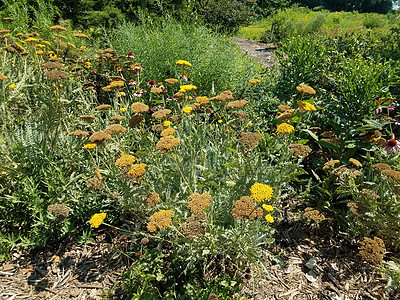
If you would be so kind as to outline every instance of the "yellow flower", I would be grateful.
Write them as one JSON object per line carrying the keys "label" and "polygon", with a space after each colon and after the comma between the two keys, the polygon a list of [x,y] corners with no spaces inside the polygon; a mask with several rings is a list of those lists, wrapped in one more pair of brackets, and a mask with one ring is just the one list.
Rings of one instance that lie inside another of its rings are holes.
{"label": "yellow flower", "polygon": [[197,88],[196,86],[192,85],[182,85],[180,88],[179,92],[184,93],[191,90],[196,90]]}
{"label": "yellow flower", "polygon": [[41,50],[35,52],[39,55],[41,55],[45,53]]}
{"label": "yellow flower", "polygon": [[270,223],[274,223],[274,218],[269,214],[268,213],[265,217],[266,221]]}
{"label": "yellow flower", "polygon": [[121,96],[125,96],[126,95],[125,92],[120,92],[120,93]]}
{"label": "yellow flower", "polygon": [[299,107],[299,111],[301,112],[308,111],[316,111],[316,109],[313,105],[308,102],[304,101],[298,101],[297,103]]}
{"label": "yellow flower", "polygon": [[261,80],[257,79],[250,79],[249,82],[251,84],[256,84],[261,83]]}
{"label": "yellow flower", "polygon": [[84,145],[84,147],[82,148],[87,149],[93,149],[98,145],[95,143],[91,143]]}
{"label": "yellow flower", "polygon": [[86,49],[86,46],[81,46],[79,49],[83,51],[84,50]]}
{"label": "yellow flower", "polygon": [[123,107],[121,108],[120,109],[121,112],[126,112],[127,110],[127,108]]}
{"label": "yellow flower", "polygon": [[192,107],[188,106],[189,107],[185,107],[182,109],[184,113],[189,114],[190,114],[193,109]]}
{"label": "yellow flower", "polygon": [[69,44],[72,48],[76,49],[76,46],[72,43],[68,43],[68,46]]}
{"label": "yellow flower", "polygon": [[42,43],[46,45],[51,46],[51,43],[49,41],[43,40]]}
{"label": "yellow flower", "polygon": [[270,212],[274,211],[273,210],[273,207],[270,205],[263,204],[262,207],[265,211]]}
{"label": "yellow flower", "polygon": [[311,95],[315,95],[316,93],[316,91],[311,87],[307,85],[300,84],[300,85],[296,87],[297,91],[304,95],[304,94]]}
{"label": "yellow flower", "polygon": [[164,127],[169,127],[171,124],[171,122],[169,121],[164,121],[163,124]]}
{"label": "yellow flower", "polygon": [[39,48],[45,48],[46,46],[42,44],[36,44],[36,47]]}
{"label": "yellow flower", "polygon": [[218,123],[222,123],[223,122],[220,118],[218,121]]}
{"label": "yellow flower", "polygon": [[104,219],[105,219],[106,215],[106,213],[98,213],[93,215],[89,222],[93,228],[97,228],[102,224]]}
{"label": "yellow flower", "polygon": [[273,193],[273,189],[269,186],[265,184],[257,183],[256,183],[251,187],[250,191],[252,195],[252,198],[256,200],[257,202],[261,202],[265,200],[269,200],[272,197]]}
{"label": "yellow flower", "polygon": [[248,126],[253,126],[253,124],[254,123],[250,122],[249,121]]}
{"label": "yellow flower", "polygon": [[169,227],[172,221],[172,214],[173,214],[172,210],[161,210],[157,212],[156,212],[150,217],[150,221],[147,225],[147,229],[151,232],[155,232],[157,229],[161,229]]}
{"label": "yellow flower", "polygon": [[9,88],[13,89],[14,88],[16,87],[16,84],[12,84],[8,86],[10,87]]}
{"label": "yellow flower", "polygon": [[176,65],[181,66],[185,66],[192,67],[192,64],[184,60],[178,60],[176,63]]}
{"label": "yellow flower", "polygon": [[293,126],[286,123],[282,123],[277,126],[277,128],[276,132],[280,133],[284,134],[282,133],[287,133],[289,134],[294,131],[294,127]]}

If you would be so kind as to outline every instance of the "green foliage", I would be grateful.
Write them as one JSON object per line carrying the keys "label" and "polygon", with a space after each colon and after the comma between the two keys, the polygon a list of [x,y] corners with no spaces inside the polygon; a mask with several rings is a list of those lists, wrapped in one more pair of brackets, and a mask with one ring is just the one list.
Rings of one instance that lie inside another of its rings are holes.
{"label": "green foliage", "polygon": [[159,24],[151,24],[138,26],[128,23],[122,25],[106,37],[109,46],[122,53],[134,52],[136,59],[142,64],[145,71],[143,80],[147,81],[156,79],[160,80],[171,77],[178,78],[182,70],[176,66],[175,62],[181,59],[190,61],[193,66],[190,71],[189,79],[198,87],[197,92],[211,95],[213,86],[215,91],[230,89],[234,90],[240,81],[245,81],[253,76],[255,63],[243,57],[235,46],[231,44],[227,38],[219,34],[212,33],[204,27],[181,24],[171,21],[165,21]]}

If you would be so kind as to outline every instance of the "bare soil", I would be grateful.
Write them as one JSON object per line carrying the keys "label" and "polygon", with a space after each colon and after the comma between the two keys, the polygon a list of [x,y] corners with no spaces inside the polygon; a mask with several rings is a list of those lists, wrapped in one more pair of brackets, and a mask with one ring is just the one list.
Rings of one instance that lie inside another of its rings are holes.
{"label": "bare soil", "polygon": [[242,53],[258,61],[265,67],[273,67],[273,66],[277,67],[278,65],[276,57],[274,53],[277,47],[273,44],[269,43],[264,43],[260,41],[251,40],[240,38],[232,37],[231,41],[237,45],[238,45]]}

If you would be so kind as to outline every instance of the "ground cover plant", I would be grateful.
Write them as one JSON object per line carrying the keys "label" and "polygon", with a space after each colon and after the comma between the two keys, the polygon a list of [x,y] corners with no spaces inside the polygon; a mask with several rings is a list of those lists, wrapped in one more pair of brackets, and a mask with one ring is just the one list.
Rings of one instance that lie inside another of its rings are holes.
{"label": "ground cover plant", "polygon": [[[8,260],[14,250],[39,248],[71,237],[83,244],[94,240],[101,231],[106,232],[114,243],[113,256],[127,265],[120,279],[106,294],[111,298],[118,292],[129,298],[225,298],[240,297],[240,288],[254,273],[267,274],[266,258],[279,260],[274,252],[276,224],[287,217],[283,212],[289,198],[300,199],[298,215],[302,222],[313,224],[335,236],[342,234],[359,250],[357,257],[378,268],[385,268],[391,277],[388,288],[398,289],[400,146],[399,140],[398,63],[390,58],[397,53],[397,48],[360,42],[360,38],[352,35],[337,38],[298,36],[283,41],[278,53],[280,71],[262,69],[258,64],[241,55],[225,36],[213,33],[204,27],[193,27],[169,21],[138,26],[126,23],[114,30],[104,32],[100,43],[82,32],[74,32],[67,26],[53,25],[49,26],[13,27],[13,19],[4,17],[1,26],[1,60],[0,208],[5,212],[0,219],[0,252],[2,260]],[[399,40],[388,31],[381,39]]]}

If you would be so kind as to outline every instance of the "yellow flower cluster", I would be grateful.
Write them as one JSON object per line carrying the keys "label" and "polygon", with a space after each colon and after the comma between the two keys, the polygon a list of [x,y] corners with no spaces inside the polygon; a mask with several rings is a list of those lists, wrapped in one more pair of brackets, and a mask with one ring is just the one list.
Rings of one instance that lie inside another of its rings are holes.
{"label": "yellow flower cluster", "polygon": [[192,66],[192,64],[184,60],[178,60],[176,63],[176,65],[181,66],[193,67]]}
{"label": "yellow flower cluster", "polygon": [[307,85],[300,84],[300,85],[296,87],[297,91],[304,95],[304,94],[311,95],[315,95],[316,93],[316,91],[311,87]]}
{"label": "yellow flower cluster", "polygon": [[274,221],[273,215],[272,217],[270,214],[267,214],[265,217],[266,221],[270,223],[273,223]]}
{"label": "yellow flower cluster", "polygon": [[289,134],[294,131],[294,127],[293,126],[286,123],[282,123],[277,126],[277,128],[276,132],[279,133],[287,133]]}
{"label": "yellow flower cluster", "polygon": [[272,212],[273,211],[273,207],[271,205],[263,204],[262,207],[266,212]]}
{"label": "yellow flower cluster", "polygon": [[249,82],[251,84],[256,84],[261,83],[261,80],[257,79],[250,79]]}
{"label": "yellow flower cluster", "polygon": [[104,219],[105,219],[106,215],[106,213],[98,213],[93,215],[89,222],[92,228],[97,228],[102,224]]}
{"label": "yellow flower cluster", "polygon": [[250,191],[252,195],[252,198],[258,202],[261,202],[265,200],[269,200],[272,197],[273,193],[273,189],[269,186],[265,184],[257,183],[256,183],[251,187]]}
{"label": "yellow flower cluster", "polygon": [[150,222],[147,224],[147,228],[150,232],[154,232],[159,229],[161,230],[161,229],[169,227],[172,221],[172,217],[173,213],[172,210],[160,210],[152,215],[150,218]]}
{"label": "yellow flower cluster", "polygon": [[185,92],[192,90],[196,90],[197,88],[196,86],[192,85],[182,85],[180,88],[179,92],[183,93],[187,93]]}
{"label": "yellow flower cluster", "polygon": [[131,155],[122,155],[121,157],[116,160],[115,165],[119,167],[124,167],[129,166],[135,163],[135,157]]}
{"label": "yellow flower cluster", "polygon": [[137,181],[140,180],[144,177],[145,172],[146,164],[134,164],[130,170],[129,169],[128,175],[133,178],[133,179]]}
{"label": "yellow flower cluster", "polygon": [[188,106],[189,107],[185,107],[182,109],[184,113],[189,114],[190,114],[193,109],[192,107]]}
{"label": "yellow flower cluster", "polygon": [[301,112],[308,111],[316,111],[316,110],[315,106],[309,103],[310,102],[302,101],[298,101],[297,103],[299,107],[299,111]]}

